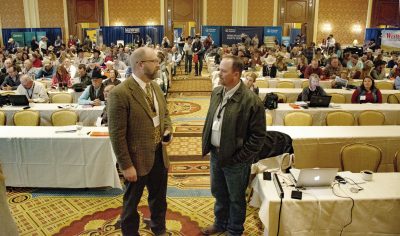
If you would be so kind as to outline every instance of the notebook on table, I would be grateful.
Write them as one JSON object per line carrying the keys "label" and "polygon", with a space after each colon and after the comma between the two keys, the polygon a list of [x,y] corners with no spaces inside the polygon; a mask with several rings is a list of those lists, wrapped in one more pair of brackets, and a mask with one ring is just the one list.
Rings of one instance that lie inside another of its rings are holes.
{"label": "notebook on table", "polygon": [[292,168],[291,170],[290,168],[290,173],[294,180],[295,187],[318,187],[331,186],[337,174],[338,170],[338,168],[316,168],[298,169]]}

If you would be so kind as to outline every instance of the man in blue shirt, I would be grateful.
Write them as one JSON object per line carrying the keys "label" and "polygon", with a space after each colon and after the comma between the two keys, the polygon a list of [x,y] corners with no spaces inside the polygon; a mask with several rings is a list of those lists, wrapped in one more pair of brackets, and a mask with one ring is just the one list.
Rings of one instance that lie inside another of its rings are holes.
{"label": "man in blue shirt", "polygon": [[106,76],[102,75],[101,76],[101,71],[99,69],[95,69],[92,74],[92,78],[91,79],[92,85],[88,86],[84,91],[80,97],[79,96],[78,103],[81,105],[90,105],[97,106],[104,105],[105,98],[104,97],[104,90],[103,79],[107,78]]}
{"label": "man in blue shirt", "polygon": [[8,75],[3,82],[0,87],[4,90],[16,90],[19,85],[21,84],[16,66],[15,65],[11,65],[7,70]]}

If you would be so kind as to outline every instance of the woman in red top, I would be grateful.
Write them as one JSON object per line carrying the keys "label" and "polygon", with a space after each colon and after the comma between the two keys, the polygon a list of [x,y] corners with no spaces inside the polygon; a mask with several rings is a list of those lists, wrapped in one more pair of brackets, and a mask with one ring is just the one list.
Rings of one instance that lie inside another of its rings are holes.
{"label": "woman in red top", "polygon": [[375,83],[373,79],[369,76],[366,76],[363,80],[361,86],[357,88],[354,92],[352,96],[352,103],[382,103],[382,95],[379,89],[375,87]]}
{"label": "woman in red top", "polygon": [[41,61],[39,56],[37,55],[39,54],[33,53],[32,56],[32,66],[36,68],[41,68],[42,66],[42,61]]}
{"label": "woman in red top", "polygon": [[62,87],[63,87],[67,86],[68,88],[72,87],[71,78],[64,66],[60,65],[57,69],[57,71],[55,75],[52,78],[51,86],[54,87],[56,87],[60,85],[60,82]]}

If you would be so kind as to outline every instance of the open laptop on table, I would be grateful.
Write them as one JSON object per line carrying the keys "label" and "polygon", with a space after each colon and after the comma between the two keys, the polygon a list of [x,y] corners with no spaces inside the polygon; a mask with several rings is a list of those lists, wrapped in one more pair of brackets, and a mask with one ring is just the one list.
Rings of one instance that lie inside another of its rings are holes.
{"label": "open laptop on table", "polygon": [[10,95],[9,98],[9,100],[12,106],[29,106],[29,102],[26,96],[24,95]]}
{"label": "open laptop on table", "polygon": [[329,107],[330,102],[331,100],[331,96],[311,96],[310,101],[308,105],[310,107]]}
{"label": "open laptop on table", "polygon": [[292,168],[291,170],[290,168],[290,173],[292,176],[294,180],[295,187],[321,187],[328,186],[330,187],[336,176],[338,171],[338,168],[314,168],[300,169],[296,169]]}

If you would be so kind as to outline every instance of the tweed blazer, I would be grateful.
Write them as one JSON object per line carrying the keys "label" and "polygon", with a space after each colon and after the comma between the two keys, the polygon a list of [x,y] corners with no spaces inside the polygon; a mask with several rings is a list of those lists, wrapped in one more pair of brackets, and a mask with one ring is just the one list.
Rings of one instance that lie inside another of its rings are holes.
{"label": "tweed blazer", "polygon": [[[124,170],[132,166],[136,168],[138,176],[143,176],[148,174],[153,166],[155,157],[156,148],[154,138],[154,127],[151,112],[147,103],[144,92],[137,82],[131,76],[111,91],[107,103],[108,125],[112,146],[120,167]],[[153,81],[151,83],[155,93],[159,108],[161,135],[168,129],[172,134],[172,126],[164,96],[158,84]],[[162,146],[164,164],[167,169],[169,165],[169,160],[166,151],[166,146]]]}

